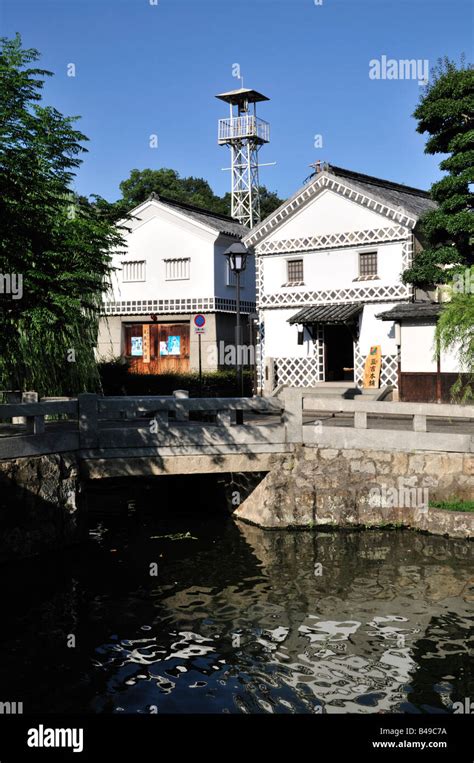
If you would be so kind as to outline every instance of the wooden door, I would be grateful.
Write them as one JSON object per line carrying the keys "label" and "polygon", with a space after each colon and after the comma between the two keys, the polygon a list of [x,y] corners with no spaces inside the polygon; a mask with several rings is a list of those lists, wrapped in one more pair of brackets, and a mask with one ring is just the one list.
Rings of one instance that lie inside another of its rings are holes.
{"label": "wooden door", "polygon": [[190,341],[190,333],[189,322],[181,322],[179,323],[164,323],[132,324],[125,327],[125,353],[131,365],[131,372],[142,374],[180,373],[189,371]]}

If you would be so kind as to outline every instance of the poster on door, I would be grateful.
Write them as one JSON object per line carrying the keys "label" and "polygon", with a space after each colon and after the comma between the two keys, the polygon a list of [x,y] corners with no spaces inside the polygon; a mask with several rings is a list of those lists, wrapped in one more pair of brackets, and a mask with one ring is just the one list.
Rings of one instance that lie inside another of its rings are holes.
{"label": "poster on door", "polygon": [[169,335],[166,341],[160,341],[160,356],[179,356],[181,351],[181,336],[173,336]]}
{"label": "poster on door", "polygon": [[379,387],[381,364],[381,346],[378,345],[370,347],[370,350],[365,362],[363,386],[366,389],[375,388]]}

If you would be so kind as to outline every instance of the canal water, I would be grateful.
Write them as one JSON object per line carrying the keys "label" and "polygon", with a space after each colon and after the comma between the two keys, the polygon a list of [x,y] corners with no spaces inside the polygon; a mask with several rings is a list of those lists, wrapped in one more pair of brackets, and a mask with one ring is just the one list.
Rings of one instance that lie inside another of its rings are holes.
{"label": "canal water", "polygon": [[[137,490],[124,487],[108,502],[96,496],[89,543],[68,552],[2,567],[2,627],[0,631],[0,701],[23,701],[24,712],[137,713],[420,713],[451,713],[453,703],[474,697],[473,678],[469,671],[469,648],[473,643],[473,544],[401,530],[348,532],[284,531],[265,532],[236,522],[217,505],[201,510],[181,504],[162,512],[155,488],[136,500]],[[125,507],[125,511],[105,511],[106,505]]]}

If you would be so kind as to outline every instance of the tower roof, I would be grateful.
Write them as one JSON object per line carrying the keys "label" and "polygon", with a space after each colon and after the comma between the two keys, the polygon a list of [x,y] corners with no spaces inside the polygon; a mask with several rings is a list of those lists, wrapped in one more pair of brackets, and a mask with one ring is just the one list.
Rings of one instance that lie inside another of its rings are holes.
{"label": "tower roof", "polygon": [[228,103],[237,104],[247,101],[251,103],[256,102],[270,100],[269,98],[255,90],[246,88],[241,88],[216,95],[215,97]]}

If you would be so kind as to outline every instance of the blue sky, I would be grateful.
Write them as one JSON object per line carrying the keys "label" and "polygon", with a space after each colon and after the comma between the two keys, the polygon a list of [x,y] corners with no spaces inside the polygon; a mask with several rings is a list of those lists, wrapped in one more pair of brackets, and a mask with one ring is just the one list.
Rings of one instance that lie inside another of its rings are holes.
{"label": "blue sky", "polygon": [[[227,105],[213,98],[215,94],[241,85],[232,75],[232,64],[239,63],[246,85],[269,95],[272,101],[260,105],[260,116],[271,123],[271,143],[260,152],[261,162],[277,161],[276,166],[261,169],[261,182],[284,197],[293,194],[310,172],[309,164],[320,158],[342,167],[425,188],[439,177],[438,158],[423,154],[425,138],[417,133],[415,120],[411,117],[421,90],[416,80],[370,80],[369,60],[382,58],[429,60],[431,66],[444,55],[458,60],[463,50],[472,61],[473,4],[468,0],[355,0],[317,0],[0,0],[0,24],[2,36],[21,32],[25,46],[38,48],[42,54],[41,65],[55,73],[45,86],[45,100],[67,115],[81,115],[80,128],[90,139],[87,154],[76,178],[76,189],[83,194],[97,193],[112,201],[119,197],[119,184],[133,168],[173,167],[182,175],[206,177],[217,194],[230,190],[227,150],[216,144],[217,119],[227,115]],[[69,63],[76,66],[76,77],[66,76]],[[152,134],[158,135],[158,148],[149,147]],[[315,148],[315,135],[322,135],[323,148]]]}

